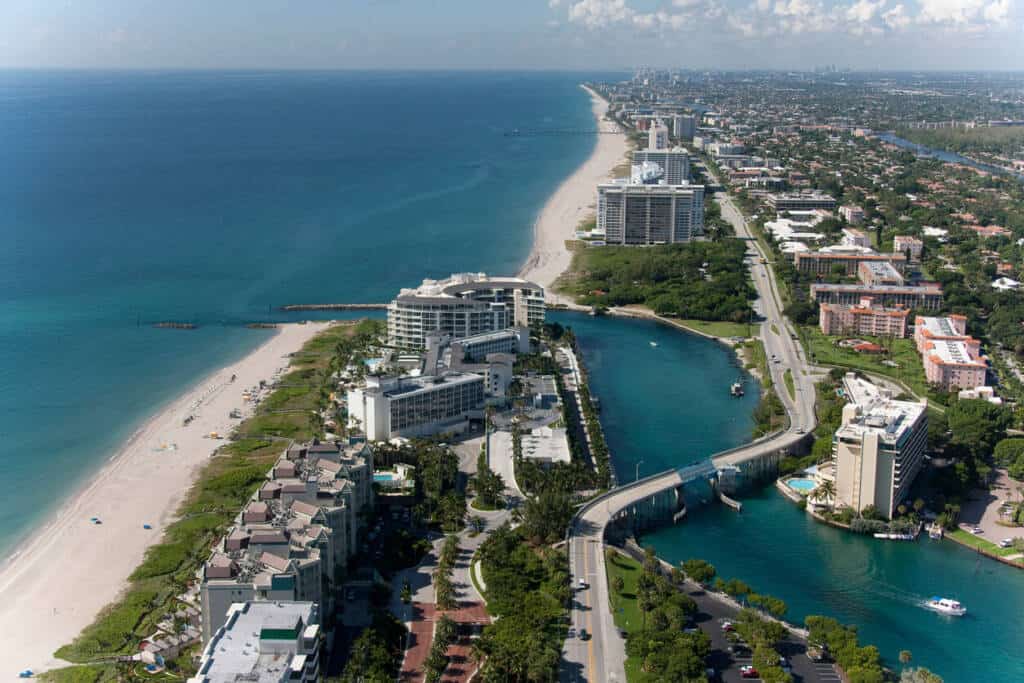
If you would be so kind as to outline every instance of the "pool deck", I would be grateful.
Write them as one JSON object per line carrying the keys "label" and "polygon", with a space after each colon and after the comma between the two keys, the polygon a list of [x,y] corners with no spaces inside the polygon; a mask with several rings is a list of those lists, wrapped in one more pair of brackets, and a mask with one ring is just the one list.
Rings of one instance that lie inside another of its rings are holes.
{"label": "pool deck", "polygon": [[775,481],[775,487],[787,498],[791,501],[798,504],[805,500],[805,497],[801,495],[786,484],[784,480],[780,478]]}

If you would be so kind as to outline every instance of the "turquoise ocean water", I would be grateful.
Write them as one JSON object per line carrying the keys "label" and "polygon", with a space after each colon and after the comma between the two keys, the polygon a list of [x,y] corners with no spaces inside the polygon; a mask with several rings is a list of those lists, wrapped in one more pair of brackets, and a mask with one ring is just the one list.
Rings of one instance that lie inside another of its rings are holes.
{"label": "turquoise ocean water", "polygon": [[[144,419],[203,375],[245,354],[266,336],[239,323],[280,317],[272,309],[287,302],[385,302],[400,287],[465,269],[514,274],[529,253],[534,217],[552,191],[594,149],[594,136],[509,137],[509,129],[594,129],[588,98],[577,84],[596,75],[519,73],[0,72],[0,409],[0,459],[6,495],[0,498],[0,557],[107,459]],[[198,322],[197,331],[153,330],[151,322],[170,319]]]}
{"label": "turquoise ocean water", "polygon": [[[899,650],[911,650],[915,662],[939,672],[948,683],[996,680],[1024,681],[1024,627],[1019,618],[1024,606],[1024,572],[977,555],[948,541],[886,542],[846,533],[814,522],[771,487],[744,492],[741,515],[719,504],[693,508],[682,523],[643,536],[640,543],[653,545],[664,559],[676,563],[689,558],[706,558],[727,578],[735,577],[788,602],[790,620],[800,624],[807,614],[825,614],[858,626],[862,642],[878,645],[889,666],[898,666]],[[562,314],[558,320],[574,327],[586,360],[594,392],[601,397],[602,420],[620,481],[633,479],[638,461],[640,476],[691,462],[748,440],[754,398],[751,391],[738,403],[726,394],[736,372],[729,356],[708,342],[645,322]],[[968,606],[969,614],[961,619],[943,617],[923,609],[920,603],[935,594],[958,598]]]}

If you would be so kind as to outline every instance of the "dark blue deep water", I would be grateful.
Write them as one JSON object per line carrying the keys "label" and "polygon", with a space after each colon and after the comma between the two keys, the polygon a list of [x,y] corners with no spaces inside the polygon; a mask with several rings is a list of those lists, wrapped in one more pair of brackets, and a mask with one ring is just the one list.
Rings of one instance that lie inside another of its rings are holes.
{"label": "dark blue deep water", "polygon": [[[243,355],[265,336],[238,324],[266,318],[281,303],[386,301],[401,287],[466,269],[515,274],[528,252],[536,213],[556,186],[587,157],[595,144],[593,136],[506,137],[509,129],[594,128],[588,97],[577,85],[587,74],[506,73],[0,72],[0,446],[5,495],[0,500],[0,555],[107,459],[142,420],[206,373]],[[199,322],[195,332],[155,330],[148,323],[167,319]]]}

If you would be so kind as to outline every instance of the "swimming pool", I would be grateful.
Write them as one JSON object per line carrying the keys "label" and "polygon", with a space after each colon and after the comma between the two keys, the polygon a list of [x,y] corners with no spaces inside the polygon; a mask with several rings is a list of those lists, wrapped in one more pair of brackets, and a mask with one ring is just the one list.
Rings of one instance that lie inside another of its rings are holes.
{"label": "swimming pool", "polygon": [[374,481],[379,482],[388,482],[398,480],[398,475],[394,473],[388,472],[381,473],[374,473],[373,477]]}
{"label": "swimming pool", "polygon": [[787,485],[798,492],[806,494],[813,490],[816,486],[815,481],[811,479],[803,478],[793,478],[786,481]]}

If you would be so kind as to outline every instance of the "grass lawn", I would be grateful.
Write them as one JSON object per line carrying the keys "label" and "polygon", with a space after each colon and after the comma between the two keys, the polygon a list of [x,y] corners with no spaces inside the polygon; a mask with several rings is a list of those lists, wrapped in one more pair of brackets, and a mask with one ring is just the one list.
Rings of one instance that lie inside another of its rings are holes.
{"label": "grass lawn", "polygon": [[978,548],[987,552],[1003,557],[1019,554],[1019,551],[1013,548],[1001,548],[995,543],[976,535],[960,529],[950,531],[946,531],[946,536],[956,539],[956,541],[973,548]]}
{"label": "grass lawn", "polygon": [[[827,337],[815,326],[803,326],[798,329],[805,347],[815,363],[872,373],[892,378],[906,385],[918,396],[927,397],[932,400],[939,400],[929,388],[925,378],[922,362],[911,339],[887,339],[868,337],[862,337],[867,341],[873,342],[890,349],[888,354],[864,354],[845,348],[840,348],[834,344],[840,337]],[[895,362],[900,367],[893,367],[883,364],[883,359]]]}
{"label": "grass lawn", "polygon": [[[643,617],[638,605],[637,594],[637,584],[642,571],[641,563],[616,552],[613,559],[605,559],[606,568],[609,584],[608,590],[616,627],[624,630],[629,634],[641,630],[643,623]],[[644,675],[640,668],[642,662],[634,657],[628,657],[624,664],[627,681],[633,682],[643,680]],[[622,577],[624,584],[623,591],[619,594],[612,588],[616,577]]]}
{"label": "grass lawn", "polygon": [[739,337],[746,338],[751,336],[756,333],[756,325],[748,325],[744,323],[736,323],[721,321],[707,321],[688,319],[674,319],[673,322],[676,322],[683,326],[700,332],[718,337]]}
{"label": "grass lawn", "polygon": [[795,400],[795,388],[794,379],[792,373],[790,369],[786,369],[784,373],[784,381],[788,392],[792,400]]}

